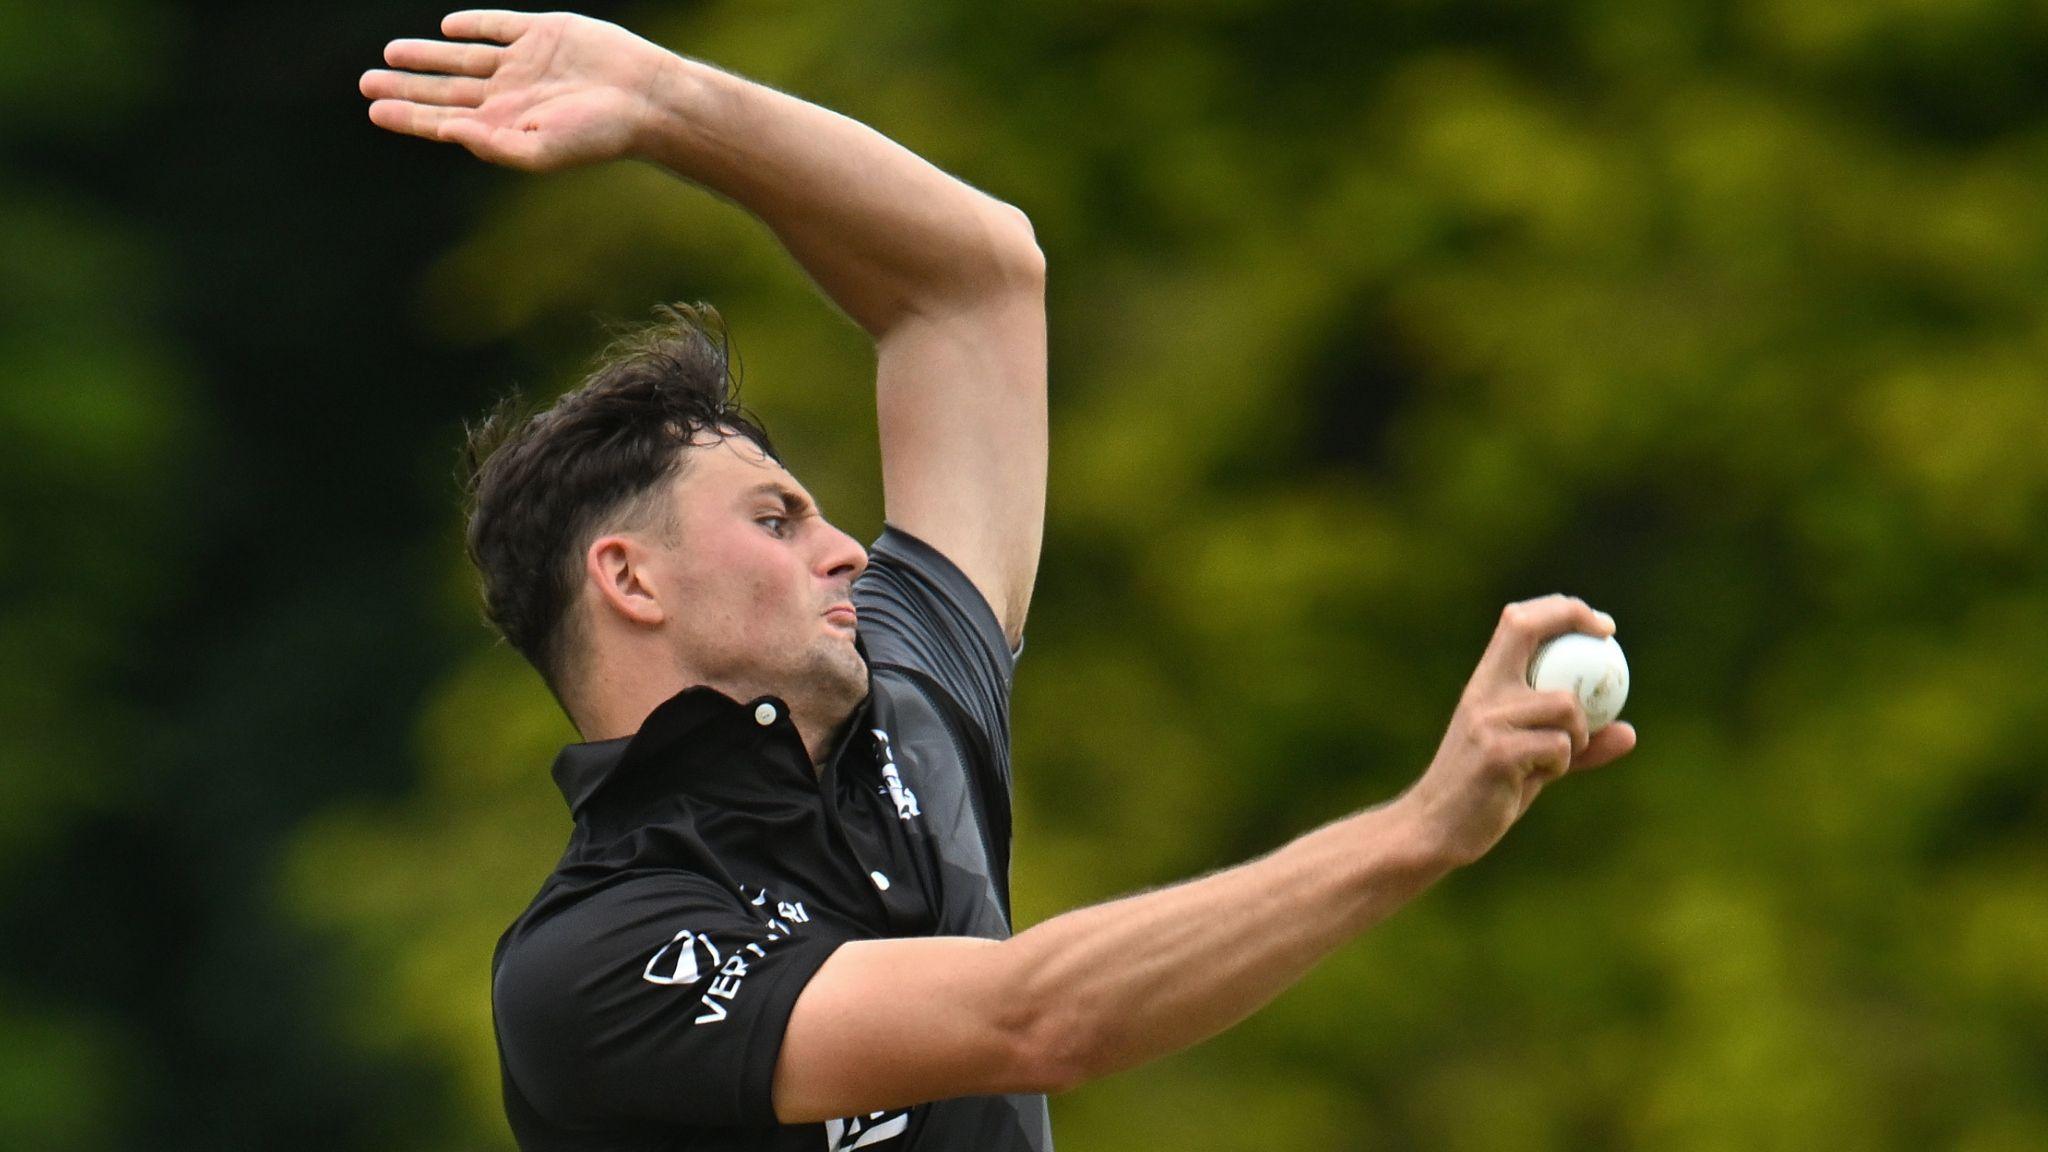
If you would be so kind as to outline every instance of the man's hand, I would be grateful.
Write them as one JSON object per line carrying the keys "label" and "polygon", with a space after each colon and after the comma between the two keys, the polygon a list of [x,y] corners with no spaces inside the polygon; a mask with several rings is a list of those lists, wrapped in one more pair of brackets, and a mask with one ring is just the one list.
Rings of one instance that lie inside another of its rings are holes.
{"label": "man's hand", "polygon": [[402,39],[387,44],[383,59],[396,70],[366,71],[359,84],[373,122],[388,130],[460,144],[487,161],[530,171],[545,171],[621,158],[637,151],[657,88],[677,56],[613,24],[569,13],[532,14],[473,9],[447,15],[440,28],[449,41]]}
{"label": "man's hand", "polygon": [[1577,599],[1556,595],[1509,605],[1454,714],[1443,741],[1429,769],[1396,803],[1407,807],[1421,837],[1455,867],[1480,859],[1529,808],[1544,786],[1568,772],[1599,767],[1627,754],[1636,744],[1636,732],[1627,722],[1613,724],[1588,737],[1586,716],[1572,692],[1538,692],[1528,686],[1526,670],[1537,648],[1547,639],[1572,630],[1606,637],[1614,632],[1613,620]]}

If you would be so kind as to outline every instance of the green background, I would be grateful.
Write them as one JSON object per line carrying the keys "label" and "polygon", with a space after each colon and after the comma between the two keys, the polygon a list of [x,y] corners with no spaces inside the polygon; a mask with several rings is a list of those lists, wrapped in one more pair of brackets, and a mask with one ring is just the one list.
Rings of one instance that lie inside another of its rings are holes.
{"label": "green background", "polygon": [[[1509,837],[1222,1039],[1054,1101],[1061,1148],[2020,1152],[2048,1148],[2048,800],[2040,780],[2048,659],[2048,9],[1990,0],[1485,0],[932,3],[730,2],[597,9],[665,43],[855,115],[1030,213],[1050,262],[1053,457],[1047,549],[1016,693],[1019,923],[1236,861],[1405,787],[1423,768],[1502,602],[1565,589],[1615,614],[1634,669],[1635,756],[1551,789]],[[432,34],[441,8],[69,0],[0,7],[0,1114],[0,1147],[28,1149],[506,1149],[486,1003],[488,950],[558,855],[567,820],[544,769],[569,732],[534,677],[484,629],[461,552],[453,468],[461,421],[512,385],[541,397],[570,383],[613,321],[671,299],[714,301],[734,328],[751,400],[834,519],[865,539],[880,529],[869,350],[737,211],[640,165],[527,178],[368,125],[354,82],[389,37]]]}

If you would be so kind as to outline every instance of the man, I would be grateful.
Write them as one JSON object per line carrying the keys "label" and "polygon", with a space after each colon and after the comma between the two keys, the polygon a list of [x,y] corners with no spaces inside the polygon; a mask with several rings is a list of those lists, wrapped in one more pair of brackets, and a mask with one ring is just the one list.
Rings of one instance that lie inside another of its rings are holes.
{"label": "man", "polygon": [[494,420],[477,470],[470,535],[491,616],[545,677],[586,741],[563,750],[554,771],[577,820],[564,860],[498,947],[493,990],[508,1115],[526,1149],[613,1148],[1044,1150],[1052,1147],[1043,1096],[1191,1045],[1252,1013],[1328,954],[1497,842],[1552,779],[1623,756],[1636,739],[1625,723],[1591,734],[1573,697],[1528,688],[1526,663],[1542,639],[1570,630],[1609,635],[1613,622],[1579,601],[1554,596],[1507,607],[1428,770],[1398,799],[1329,824],[1261,859],[1177,886],[1066,914],[1010,938],[1008,693],[1039,554],[1047,451],[1043,263],[1026,219],[853,121],[665,51],[614,26],[567,14],[457,12],[442,23],[447,41],[396,40],[360,86],[380,127],[461,145],[486,160],[532,171],[641,157],[730,198],[766,222],[826,294],[874,338],[888,528],[869,553],[827,522],[729,392],[722,331],[708,310],[673,309],[543,414]]}

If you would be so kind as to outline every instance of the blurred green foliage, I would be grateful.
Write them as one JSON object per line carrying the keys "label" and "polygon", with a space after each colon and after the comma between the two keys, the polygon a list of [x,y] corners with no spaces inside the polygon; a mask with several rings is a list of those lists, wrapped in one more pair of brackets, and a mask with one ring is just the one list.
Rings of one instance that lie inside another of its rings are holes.
{"label": "blurred green foliage", "polygon": [[[1406,786],[1423,767],[1502,602],[1563,588],[1616,614],[1635,671],[1636,756],[1551,790],[1489,859],[1449,879],[1248,1023],[1204,1047],[1055,1101],[1061,1146],[1484,1150],[2043,1149],[2048,1138],[2048,804],[2038,749],[2048,726],[2048,387],[2048,14],[1995,0],[1556,0],[976,4],[799,2],[599,10],[672,46],[857,116],[1031,214],[1051,264],[1054,443],[1049,536],[1016,698],[1019,922],[1233,862]],[[82,66],[6,60],[0,335],[7,770],[0,774],[0,1146],[507,1148],[488,1024],[489,948],[558,855],[568,822],[544,769],[569,732],[534,676],[479,628],[445,475],[458,419],[513,382],[539,394],[567,385],[602,337],[592,317],[637,318],[656,300],[710,299],[733,326],[752,400],[830,516],[862,536],[880,529],[868,351],[755,224],[642,165],[525,179],[367,128],[351,87],[385,38],[430,33],[437,10],[387,3],[292,26],[252,6],[231,17],[88,0],[0,17],[0,37],[63,44]],[[170,82],[200,55],[263,61],[237,77]]]}

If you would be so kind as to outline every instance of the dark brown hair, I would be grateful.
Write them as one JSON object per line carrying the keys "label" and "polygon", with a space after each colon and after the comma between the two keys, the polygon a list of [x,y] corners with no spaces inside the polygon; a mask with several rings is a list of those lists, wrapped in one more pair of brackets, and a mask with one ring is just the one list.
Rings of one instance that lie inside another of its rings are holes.
{"label": "dark brown hair", "polygon": [[467,505],[467,549],[480,574],[485,614],[510,644],[533,664],[559,701],[582,653],[571,607],[582,579],[584,548],[604,530],[646,528],[657,518],[671,540],[677,528],[664,482],[681,475],[688,461],[684,448],[704,433],[742,436],[774,457],[767,433],[738,403],[738,375],[724,323],[708,304],[659,306],[655,323],[623,332],[600,354],[586,378],[544,410],[530,411],[514,393],[467,429],[463,476]]}

